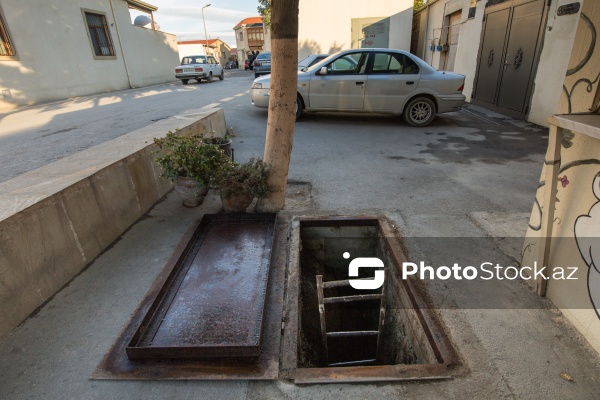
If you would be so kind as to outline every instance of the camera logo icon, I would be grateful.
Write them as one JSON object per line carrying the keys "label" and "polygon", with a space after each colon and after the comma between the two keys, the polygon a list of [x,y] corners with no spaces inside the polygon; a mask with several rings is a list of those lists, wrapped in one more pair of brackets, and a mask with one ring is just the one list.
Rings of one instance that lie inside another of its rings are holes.
{"label": "camera logo icon", "polygon": [[[374,272],[374,279],[349,279],[350,287],[361,290],[372,290],[380,288],[383,286],[385,273],[384,272],[384,264],[381,259],[374,257],[357,257],[350,262],[348,273],[349,277],[359,277],[359,268],[377,268]],[[350,254],[346,252],[342,255],[346,259],[350,259]]]}

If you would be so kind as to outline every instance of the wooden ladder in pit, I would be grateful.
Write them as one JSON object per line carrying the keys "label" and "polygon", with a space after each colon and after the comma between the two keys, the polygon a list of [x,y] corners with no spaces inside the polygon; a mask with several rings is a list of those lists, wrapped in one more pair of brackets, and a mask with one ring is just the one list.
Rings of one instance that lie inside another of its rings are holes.
{"label": "wooden ladder in pit", "polygon": [[[322,340],[326,355],[327,365],[331,367],[340,366],[352,366],[369,365],[375,363],[379,354],[385,317],[386,298],[385,294],[386,286],[385,280],[381,288],[381,293],[335,297],[330,297],[326,298],[324,295],[324,289],[339,287],[350,287],[350,280],[344,280],[323,282],[323,275],[316,275],[317,290],[318,302]],[[374,300],[380,300],[378,330],[367,330],[327,332],[326,316],[325,309],[325,304],[356,302]],[[377,336],[376,358],[372,359],[348,361],[344,362],[329,363],[329,359],[328,338],[353,337],[365,337],[368,336]],[[371,278],[360,278],[367,280],[373,279]]]}

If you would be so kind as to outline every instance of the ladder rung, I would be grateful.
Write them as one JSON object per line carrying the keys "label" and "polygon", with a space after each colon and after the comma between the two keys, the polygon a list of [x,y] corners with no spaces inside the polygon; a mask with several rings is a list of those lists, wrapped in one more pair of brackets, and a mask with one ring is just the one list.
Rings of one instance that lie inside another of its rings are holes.
{"label": "ladder rung", "polygon": [[[336,281],[333,281],[323,282],[323,288],[332,288],[337,287],[350,286],[350,280],[340,280]],[[371,280],[374,278],[356,278],[352,280]]]}
{"label": "ladder rung", "polygon": [[375,336],[379,334],[379,332],[377,331],[342,331],[338,332],[329,332],[327,333],[327,337],[347,337],[366,336]]}
{"label": "ladder rung", "polygon": [[332,367],[339,366],[349,366],[365,364],[371,364],[376,362],[378,360],[374,359],[371,359],[367,360],[350,361],[346,362],[340,362],[328,364],[328,366]]}
{"label": "ladder rung", "polygon": [[332,297],[323,299],[324,304],[341,303],[351,302],[358,301],[377,300],[382,298],[382,294],[369,294],[365,295],[344,296],[340,297]]}

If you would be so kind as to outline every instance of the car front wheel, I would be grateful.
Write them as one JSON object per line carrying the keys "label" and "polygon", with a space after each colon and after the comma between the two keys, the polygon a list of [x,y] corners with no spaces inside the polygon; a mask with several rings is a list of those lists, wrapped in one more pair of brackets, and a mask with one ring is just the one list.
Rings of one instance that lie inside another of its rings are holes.
{"label": "car front wheel", "polygon": [[426,97],[416,97],[409,102],[405,108],[403,115],[405,122],[412,126],[419,127],[423,127],[429,125],[434,119],[436,112],[436,107],[434,102],[430,99]]}
{"label": "car front wheel", "polygon": [[219,75],[219,80],[224,80],[224,70],[222,70],[220,76]]}
{"label": "car front wheel", "polygon": [[304,104],[302,99],[298,94],[296,102],[296,120],[297,120],[302,116],[304,108]]}

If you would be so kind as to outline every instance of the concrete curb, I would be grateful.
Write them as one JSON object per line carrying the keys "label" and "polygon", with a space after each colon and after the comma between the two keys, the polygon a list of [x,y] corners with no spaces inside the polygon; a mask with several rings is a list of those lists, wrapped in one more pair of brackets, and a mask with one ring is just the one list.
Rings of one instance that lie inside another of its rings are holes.
{"label": "concrete curb", "polygon": [[160,177],[160,168],[155,162],[153,138],[163,136],[169,131],[179,129],[185,133],[197,133],[214,132],[214,137],[227,134],[223,109],[212,109],[207,111],[190,111],[158,122],[63,159],[0,184],[0,300],[0,339],[4,337],[73,278],[142,216],[173,187],[171,183]]}

